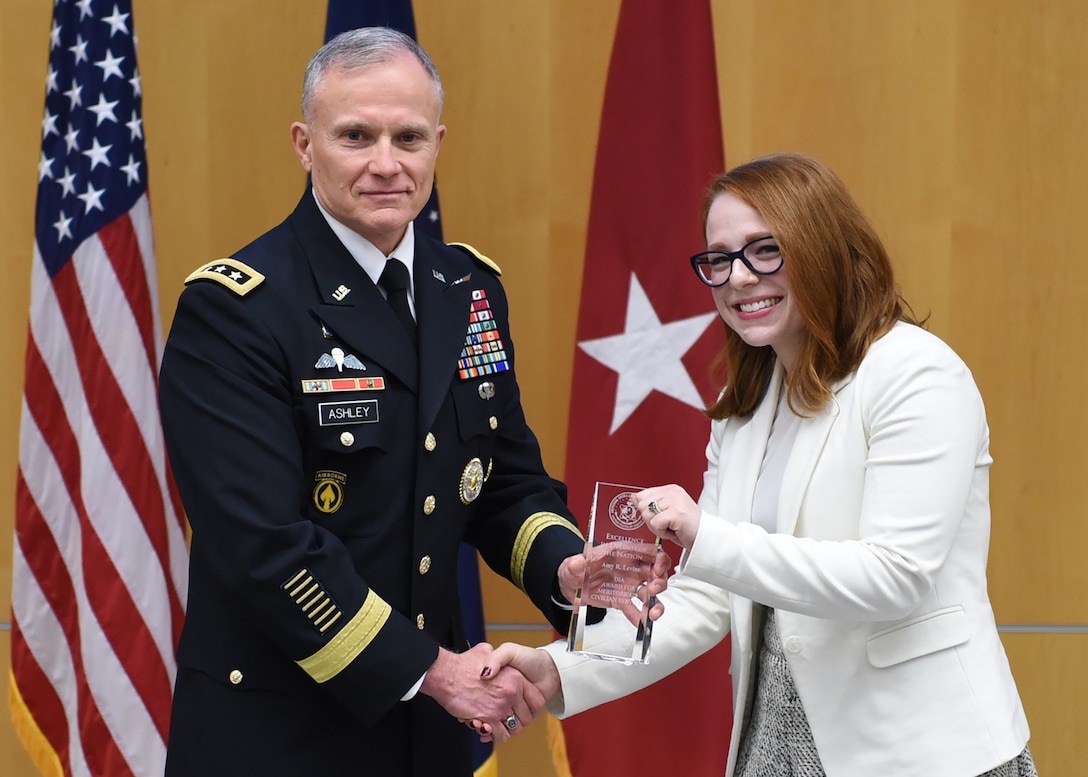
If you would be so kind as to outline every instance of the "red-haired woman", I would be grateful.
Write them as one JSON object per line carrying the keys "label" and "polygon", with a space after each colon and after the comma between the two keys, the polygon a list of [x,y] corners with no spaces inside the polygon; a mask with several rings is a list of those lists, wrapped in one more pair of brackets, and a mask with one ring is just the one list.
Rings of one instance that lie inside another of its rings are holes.
{"label": "red-haired woman", "polygon": [[[839,177],[820,162],[796,153],[759,158],[718,177],[709,192],[703,217],[708,249],[690,259],[699,279],[709,286],[725,328],[726,387],[707,412],[713,420],[703,492],[697,502],[676,484],[649,488],[637,496],[641,515],[657,534],[686,548],[666,593],[649,666],[624,666],[570,656],[558,645],[535,651],[506,645],[493,660],[512,662],[543,685],[554,713],[569,715],[655,682],[731,633],[735,714],[727,775],[771,775],[1007,777],[1034,775],[1026,717],[996,627],[985,578],[989,538],[989,433],[982,399],[968,368],[946,344],[920,327],[900,297],[886,250]],[[593,629],[607,631],[611,616]]]}

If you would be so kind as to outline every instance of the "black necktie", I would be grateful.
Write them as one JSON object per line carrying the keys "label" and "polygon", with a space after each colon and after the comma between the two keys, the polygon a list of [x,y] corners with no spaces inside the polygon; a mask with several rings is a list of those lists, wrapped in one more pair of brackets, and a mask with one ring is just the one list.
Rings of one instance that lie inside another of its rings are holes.
{"label": "black necktie", "polygon": [[416,323],[411,312],[408,299],[409,277],[407,267],[402,262],[395,258],[391,258],[386,261],[385,267],[378,281],[379,285],[385,290],[389,304],[414,341],[416,335]]}

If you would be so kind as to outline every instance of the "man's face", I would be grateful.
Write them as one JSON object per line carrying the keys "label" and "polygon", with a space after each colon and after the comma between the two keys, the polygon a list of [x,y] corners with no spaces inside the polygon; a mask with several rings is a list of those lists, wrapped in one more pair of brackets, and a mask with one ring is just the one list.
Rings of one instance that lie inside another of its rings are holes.
{"label": "man's face", "polygon": [[318,200],[330,215],[363,236],[388,255],[400,241],[409,222],[419,214],[430,197],[440,144],[447,128],[438,124],[440,109],[435,85],[417,59],[404,53],[389,63],[375,65],[349,73],[332,66],[325,74],[314,93],[308,122],[292,124],[293,146],[304,168],[309,172]]}

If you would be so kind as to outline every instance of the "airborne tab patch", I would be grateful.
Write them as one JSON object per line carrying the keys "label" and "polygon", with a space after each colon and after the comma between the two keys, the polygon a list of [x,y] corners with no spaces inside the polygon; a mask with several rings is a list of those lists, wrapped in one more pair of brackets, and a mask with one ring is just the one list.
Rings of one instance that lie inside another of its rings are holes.
{"label": "airborne tab patch", "polygon": [[265,280],[265,276],[242,262],[229,258],[225,258],[203,266],[189,275],[183,282],[187,285],[198,280],[214,280],[240,296],[244,296],[258,286]]}

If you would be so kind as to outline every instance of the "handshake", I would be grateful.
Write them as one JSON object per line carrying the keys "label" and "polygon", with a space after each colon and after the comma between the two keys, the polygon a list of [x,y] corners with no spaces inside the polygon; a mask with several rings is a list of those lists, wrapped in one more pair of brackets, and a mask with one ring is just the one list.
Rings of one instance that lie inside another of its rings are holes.
{"label": "handshake", "polygon": [[[547,652],[514,643],[505,643],[496,649],[482,642],[463,654],[442,649],[426,675],[420,691],[434,698],[447,712],[474,730],[483,742],[508,740],[537,718],[550,698],[561,690],[561,680],[556,666]],[[559,588],[568,600],[583,606],[601,598],[590,595],[600,579],[615,580],[615,565],[610,562],[611,550],[603,546],[589,550],[589,554],[572,556],[564,560],[558,571]],[[660,551],[639,570],[628,566],[626,574],[633,576],[630,587],[640,602],[628,601],[609,605],[621,610],[632,623],[637,623],[645,606],[650,606],[648,617],[656,621],[665,609],[655,598],[667,586],[667,575],[673,563],[666,552]]]}

